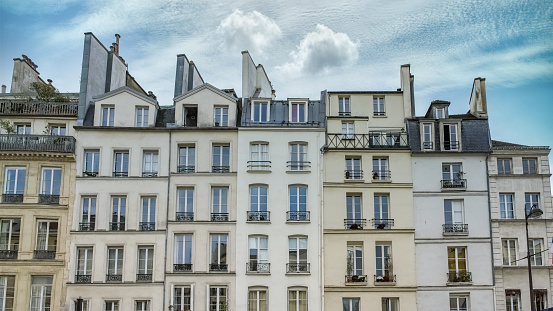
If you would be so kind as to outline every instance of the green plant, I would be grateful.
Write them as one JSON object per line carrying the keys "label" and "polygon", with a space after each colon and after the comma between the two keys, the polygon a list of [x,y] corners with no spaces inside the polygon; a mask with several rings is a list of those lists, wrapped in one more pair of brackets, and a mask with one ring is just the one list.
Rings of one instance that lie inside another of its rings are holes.
{"label": "green plant", "polygon": [[37,92],[36,100],[48,102],[69,102],[69,98],[64,96],[57,91],[52,85],[37,82],[33,82],[31,85],[31,89]]}
{"label": "green plant", "polygon": [[8,120],[0,120],[0,128],[4,129],[7,133],[7,134],[11,134],[15,133],[15,127],[13,123]]}

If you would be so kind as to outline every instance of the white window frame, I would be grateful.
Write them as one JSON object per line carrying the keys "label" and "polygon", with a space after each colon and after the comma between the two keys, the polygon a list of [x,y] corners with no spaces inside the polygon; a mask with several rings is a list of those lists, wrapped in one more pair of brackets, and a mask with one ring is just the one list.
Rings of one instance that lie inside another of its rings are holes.
{"label": "white window frame", "polygon": [[265,142],[255,142],[250,144],[250,159],[251,163],[249,166],[249,170],[270,170],[269,149],[269,144]]}
{"label": "white window frame", "polygon": [[[305,185],[289,185],[289,211],[294,212],[306,212],[308,203],[307,202],[307,197],[308,199],[307,193],[308,187]],[[295,189],[295,193],[293,195],[293,189]],[[302,203],[302,198],[303,200],[306,203]]]}
{"label": "white window frame", "polygon": [[[208,305],[209,310],[218,311],[227,311],[229,307],[228,306],[228,301],[229,295],[227,286],[216,286],[208,285],[209,293],[208,291],[209,297],[208,295],[209,307]],[[212,304],[210,299],[215,298],[215,309],[212,309]],[[214,296],[211,295],[211,290],[215,288],[216,295]],[[220,289],[224,289],[224,296],[220,294]],[[222,301],[225,306],[225,308],[221,308],[221,303]]]}
{"label": "white window frame", "polygon": [[228,213],[228,199],[229,189],[230,188],[226,187],[216,186],[218,187],[212,187],[212,213]]}
{"label": "white window frame", "polygon": [[[290,101],[289,104],[289,121],[292,123],[306,123],[308,120],[308,102],[306,101]],[[303,120],[300,116],[301,109],[303,109]],[[296,118],[294,121],[293,115],[294,117],[294,110],[296,114]]]}
{"label": "white window frame", "polygon": [[112,196],[111,198],[112,206],[112,210],[110,222],[120,224],[126,225],[126,217],[127,197],[125,196]]}
{"label": "white window frame", "polygon": [[[462,200],[453,200],[447,199],[445,200],[444,201],[444,223],[447,224],[465,224],[464,213],[464,201]],[[450,216],[451,214],[451,221],[449,221],[447,216],[449,212]],[[447,206],[448,202],[450,205],[450,209],[448,212]]]}
{"label": "white window frame", "polygon": [[[25,190],[26,174],[26,167],[7,167],[5,175],[4,192],[6,194],[24,194]],[[15,178],[12,183],[12,180],[8,180],[9,171],[15,171]],[[23,189],[19,189],[20,182],[22,186]],[[13,189],[10,185],[13,184]]]}
{"label": "white window frame", "polygon": [[[372,159],[373,167],[373,180],[388,180],[390,179],[389,168],[389,159],[385,157],[375,157]],[[374,178],[376,173],[376,178]]]}
{"label": "white window frame", "polygon": [[[249,193],[249,211],[254,212],[264,212],[268,211],[268,185],[251,185]],[[253,193],[252,189],[257,189],[257,194]],[[264,189],[265,194],[262,194],[262,189]]]}
{"label": "white window frame", "polygon": [[[138,259],[137,268],[137,274],[149,274],[153,276],[153,270],[155,259],[155,251],[153,246],[139,246],[137,251],[138,255],[137,254]],[[149,257],[151,253],[151,259]]]}
{"label": "white window frame", "polygon": [[[46,168],[42,168],[41,189],[41,194],[54,195],[60,195],[61,189],[61,184],[63,177],[61,168],[54,168],[48,167]],[[45,173],[50,170],[50,178],[46,179]],[[55,179],[55,176],[56,172],[59,172],[59,180]],[[57,183],[58,187],[58,191],[54,191],[54,187]]]}
{"label": "white window frame", "polygon": [[539,208],[540,194],[538,193],[525,193],[525,216],[527,215],[529,211],[532,207],[534,205]]}
{"label": "white window frame", "polygon": [[[442,135],[443,139],[443,150],[450,151],[459,151],[461,147],[460,135],[459,130],[458,132],[459,128],[460,127],[458,123],[447,123],[443,125],[442,129],[443,131]],[[446,127],[449,127],[449,136],[446,141],[445,130]],[[446,142],[449,142],[449,148],[446,148]]]}
{"label": "white window frame", "polygon": [[[52,301],[52,288],[53,276],[32,276],[31,279],[30,305],[30,311],[43,311],[50,310],[51,305]],[[34,282],[39,279],[48,279],[49,283],[36,283]],[[49,301],[51,303],[46,303]],[[32,302],[35,301],[35,304]]]}
{"label": "white window frame", "polygon": [[355,135],[355,126],[353,121],[343,121],[342,124],[342,139],[354,139]]}
{"label": "white window frame", "polygon": [[308,144],[303,142],[295,142],[289,144],[290,152],[290,170],[295,171],[305,171],[309,170],[308,151]]}
{"label": "white window frame", "polygon": [[391,219],[390,216],[390,198],[389,194],[374,194],[374,216],[375,220],[384,220]]}
{"label": "white window frame", "polygon": [[[210,251],[211,258],[210,263],[219,265],[224,264],[228,264],[228,259],[229,253],[228,255],[229,243],[228,234],[210,234],[210,238],[211,246],[210,244],[211,253]],[[226,245],[225,248],[225,262],[223,262],[222,253],[222,245]],[[216,250],[212,249],[214,241],[216,244]],[[216,252],[216,259],[214,256],[214,252]]]}
{"label": "white window frame", "polygon": [[177,188],[177,212],[186,213],[193,213],[194,211],[194,188],[192,187],[181,187]]}
{"label": "white window frame", "polygon": [[506,310],[509,311],[521,311],[520,304],[520,292],[517,292],[513,295],[507,295],[506,293]]}
{"label": "white window frame", "polygon": [[[468,295],[454,294],[455,295],[450,294],[449,298],[450,304],[450,311],[466,311],[470,310],[469,301],[469,297]],[[464,299],[466,304],[465,308],[462,307],[462,299]],[[455,301],[455,305],[451,305],[453,301]]]}
{"label": "white window frame", "polygon": [[339,108],[338,111],[339,116],[347,116],[351,115],[351,110],[350,97],[348,96],[339,96],[338,99]]}
{"label": "white window frame", "polygon": [[386,116],[385,97],[383,96],[373,96],[373,116]]}
{"label": "white window frame", "polygon": [[[90,223],[95,224],[96,216],[96,209],[97,197],[95,196],[83,196],[82,199],[81,222],[84,223]],[[88,210],[88,211],[85,215],[85,206]],[[94,218],[93,221],[92,220],[91,222],[92,218]]]}
{"label": "white window frame", "polygon": [[[467,247],[463,246],[458,246],[460,247],[448,247],[448,268],[449,266],[449,262],[450,258],[449,255],[449,251],[450,249],[454,249],[455,251],[454,255],[455,256],[450,259],[454,259],[455,263],[455,270],[453,271],[454,270],[449,271],[449,273],[453,272],[457,273],[464,272],[468,272],[468,251]],[[464,258],[460,257],[460,249],[464,249],[464,253],[465,257]],[[464,260],[464,268],[461,267],[461,261]]]}
{"label": "white window frame", "polygon": [[544,249],[543,239],[537,238],[530,238],[528,242],[529,249],[531,255],[531,265],[534,266],[543,266],[544,264],[544,257],[542,252]]}
{"label": "white window frame", "polygon": [[142,196],[141,199],[142,205],[141,203],[142,209],[141,222],[146,223],[156,223],[156,218],[157,198],[154,196]]}
{"label": "white window frame", "polygon": [[[393,257],[392,254],[392,244],[375,244],[376,275],[378,277],[384,277],[393,278],[393,270],[390,268],[394,266],[391,263]],[[381,256],[377,256],[380,251]],[[377,267],[380,263],[380,268]]]}
{"label": "white window frame", "polygon": [[[213,150],[212,158],[213,166],[224,167],[228,167],[228,168],[230,172],[230,144],[226,143],[214,143],[212,146],[212,152]],[[227,159],[225,162],[225,158]]]}
{"label": "white window frame", "polygon": [[[84,158],[83,156],[84,163],[83,172],[86,176],[88,174],[86,173],[90,173],[94,176],[95,176],[100,173],[99,172],[99,168],[100,160],[99,162],[100,151],[97,149],[85,149],[84,152]],[[87,168],[91,168],[88,171]]]}
{"label": "white window frame", "polygon": [[174,264],[192,264],[193,248],[193,235],[189,233],[182,234],[178,233],[180,234],[175,234]]}
{"label": "white window frame", "polygon": [[65,124],[49,124],[50,132],[49,134],[51,135],[60,136],[66,136],[67,131],[66,126]]}
{"label": "white window frame", "polygon": [[[57,220],[37,220],[37,228],[36,235],[35,250],[39,250],[56,251],[57,249],[57,241],[59,233],[59,224]],[[52,224],[56,224],[57,228],[55,234],[55,238],[54,245],[49,244],[52,233],[50,229]],[[41,244],[40,239],[41,230],[40,228],[42,223],[46,223],[46,230],[42,233],[44,236],[43,240],[45,241],[44,245],[39,245]]]}
{"label": "white window frame", "polygon": [[446,116],[446,108],[444,107],[436,107],[434,108],[435,112],[435,118],[438,119],[444,119]]}
{"label": "white window frame", "polygon": [[400,310],[399,305],[399,298],[395,297],[383,297],[382,300],[382,311],[398,311]]}
{"label": "white window frame", "polygon": [[15,126],[15,133],[19,135],[27,135],[31,134],[31,124],[29,123],[16,123]]}
{"label": "white window frame", "polygon": [[[22,233],[21,232],[21,218],[2,218],[0,221],[0,226],[1,230],[0,235],[2,244],[0,244],[0,249],[5,250],[19,251],[20,242]],[[7,230],[4,229],[7,223]],[[6,244],[2,243],[6,242]]]}
{"label": "white window frame", "polygon": [[[268,292],[267,288],[260,288],[256,289],[249,289],[248,292],[248,310],[261,311],[262,309],[264,310],[268,310]],[[261,297],[261,293],[264,293],[264,298]],[[252,298],[252,294],[256,295]],[[252,309],[252,304],[254,304],[254,305]]]}
{"label": "white window frame", "polygon": [[[293,309],[288,309],[288,311],[307,311],[309,306],[308,305],[308,292],[307,288],[303,289],[290,289],[289,287],[288,292],[288,306],[290,306],[290,301],[296,302],[295,303],[295,305]],[[300,293],[305,293],[305,308],[300,308],[300,301],[304,299],[300,299]],[[295,298],[291,298],[290,295],[291,293],[295,293]]]}
{"label": "white window frame", "polygon": [[[363,275],[364,268],[363,257],[363,244],[353,244],[351,245],[347,245],[347,256],[346,261],[350,263],[347,264],[347,268],[351,268],[352,269],[347,271],[347,274],[353,276],[358,276]],[[362,265],[359,268],[359,262]]]}
{"label": "white window frame", "polygon": [[[172,299],[175,310],[194,310],[193,305],[193,300],[194,294],[193,296],[194,286],[192,285],[174,285],[172,293],[173,294]],[[180,297],[177,297],[177,291],[180,291]],[[188,290],[188,293],[185,291]],[[188,301],[185,300],[188,298]]]}
{"label": "white window frame", "polygon": [[[178,166],[183,166],[190,167],[194,168],[192,170],[193,172],[195,169],[195,145],[181,145],[180,147],[179,145],[178,156]],[[184,151],[184,153],[181,152]]]}
{"label": "white window frame", "polygon": [[433,124],[431,123],[422,123],[422,135],[421,133],[422,141],[422,150],[434,150],[433,142],[434,142],[433,128]]}
{"label": "white window frame", "polygon": [[[248,262],[255,265],[258,264],[267,264],[269,261],[268,241],[268,237],[263,235],[253,235],[248,237],[248,251],[249,249],[248,258]],[[250,271],[255,271],[264,272],[258,270],[257,267],[250,266]],[[256,250],[256,259],[252,258],[252,250]]]}
{"label": "white window frame", "polygon": [[[512,159],[508,158],[497,158],[497,174],[500,175],[508,175],[512,174]],[[507,163],[508,165],[508,170],[506,170],[505,164]]]}
{"label": "white window frame", "polygon": [[[91,276],[92,274],[94,263],[93,264],[94,258],[94,252],[93,247],[90,247],[77,247],[77,255],[76,270],[76,274],[79,275]],[[81,253],[84,256],[81,262]]]}
{"label": "white window frame", "polygon": [[135,300],[135,311],[150,311],[150,300]]}
{"label": "white window frame", "polygon": [[156,150],[144,150],[143,153],[143,173],[146,173],[157,174],[159,169],[159,152]]}
{"label": "white window frame", "polygon": [[105,311],[119,311],[119,301],[117,300],[106,300],[104,301]]}
{"label": "white window frame", "polygon": [[[533,175],[538,173],[538,162],[536,158],[522,158],[523,174],[526,175]],[[532,161],[533,163],[533,171],[532,168]]]}
{"label": "white window frame", "polygon": [[102,105],[101,108],[101,126],[107,126],[112,127],[114,126],[114,122],[115,106],[113,105]]}
{"label": "white window frame", "polygon": [[14,311],[14,307],[15,301],[14,302],[15,294],[15,276],[0,275],[0,311]]}
{"label": "white window frame", "polygon": [[[106,275],[123,275],[124,259],[124,248],[121,246],[111,246],[107,248],[107,267]],[[113,267],[111,266],[113,262]]]}
{"label": "white window frame", "polygon": [[229,109],[228,106],[215,106],[214,109],[214,126],[223,127],[228,127],[228,113]]}
{"label": "white window frame", "polygon": [[136,119],[135,126],[138,127],[148,127],[149,125],[149,107],[137,106],[136,109],[136,116],[135,121]]}
{"label": "white window frame", "polygon": [[[127,173],[127,176],[129,176],[130,166],[130,154],[129,150],[115,150],[113,154],[113,172],[116,173]],[[125,166],[125,162],[126,164],[126,171],[124,170]],[[120,155],[120,159],[118,159],[118,155]]]}
{"label": "white window frame", "polygon": [[502,239],[502,262],[503,266],[516,266],[518,265],[517,258],[517,239]]}
{"label": "white window frame", "polygon": [[342,304],[343,308],[344,306],[346,307],[345,311],[360,311],[360,298],[356,297],[352,298],[348,297],[344,297],[343,299],[342,297]]}
{"label": "white window frame", "polygon": [[514,219],[516,215],[515,216],[514,201],[514,194],[510,193],[500,193],[499,195],[500,211],[500,215],[501,219]]}
{"label": "white window frame", "polygon": [[[251,119],[253,122],[257,122],[261,123],[265,122],[269,122],[270,118],[270,102],[268,101],[253,101],[251,105]],[[263,106],[265,106],[266,112],[266,117],[267,118],[263,119]],[[256,106],[259,106],[259,110],[257,114],[257,116],[255,111],[256,110]]]}

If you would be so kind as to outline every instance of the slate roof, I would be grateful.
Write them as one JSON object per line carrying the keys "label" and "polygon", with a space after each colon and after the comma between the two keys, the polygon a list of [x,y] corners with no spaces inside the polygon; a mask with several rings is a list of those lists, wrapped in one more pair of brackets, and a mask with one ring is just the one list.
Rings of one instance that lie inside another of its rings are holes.
{"label": "slate roof", "polygon": [[547,146],[532,146],[517,144],[506,142],[494,140],[492,140],[492,147],[495,149],[503,149],[501,150],[510,149],[541,149],[548,150],[551,149]]}

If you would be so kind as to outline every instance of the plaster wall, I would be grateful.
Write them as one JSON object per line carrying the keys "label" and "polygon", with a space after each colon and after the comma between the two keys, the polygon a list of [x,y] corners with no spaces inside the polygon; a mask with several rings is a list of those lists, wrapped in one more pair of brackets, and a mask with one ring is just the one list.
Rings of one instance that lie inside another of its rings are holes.
{"label": "plaster wall", "polygon": [[207,88],[201,90],[175,102],[175,123],[180,126],[184,126],[184,107],[189,106],[197,107],[197,127],[214,127],[214,115],[216,106],[223,106],[228,107],[228,124],[230,128],[236,126],[236,117],[237,113],[236,108],[236,102],[213,91]]}
{"label": "plaster wall", "polygon": [[114,127],[132,127],[136,126],[136,107],[149,107],[148,120],[148,124],[150,127],[154,127],[158,106],[149,101],[134,94],[129,91],[123,91],[123,92],[115,94],[106,98],[103,98],[95,102],[94,110],[94,126],[102,126],[102,109],[104,105],[114,106]]}
{"label": "plaster wall", "polygon": [[112,61],[111,76],[111,80],[110,87],[109,91],[111,91],[124,86],[126,85],[126,80],[127,68],[126,64],[122,61],[120,57],[113,55]]}
{"label": "plaster wall", "polygon": [[465,287],[452,287],[448,290],[435,290],[431,289],[423,290],[419,289],[417,293],[417,306],[418,310],[430,310],[443,309],[447,310],[450,303],[449,299],[451,295],[458,295],[469,296],[468,310],[495,311],[494,302],[493,292],[490,288],[480,289]]}
{"label": "plaster wall", "polygon": [[[370,117],[370,127],[394,128],[395,127],[401,128],[405,127],[404,119],[405,117],[403,105],[403,93],[391,94],[384,93],[380,94],[376,93],[364,94],[350,94],[346,93],[342,94],[337,94],[333,93],[329,95],[329,100],[327,104],[327,116],[339,116],[339,97],[350,97],[350,108],[351,116],[362,117]],[[373,108],[373,97],[384,97],[385,107],[385,116],[375,116]],[[334,120],[335,122],[340,120]],[[329,129],[329,133],[332,133]]]}
{"label": "plaster wall", "polygon": [[14,66],[10,91],[12,93],[27,93],[32,92],[31,88],[31,84],[35,82],[44,83],[44,81],[39,77],[39,73],[31,68],[24,60],[18,59],[14,59]]}
{"label": "plaster wall", "polygon": [[[35,118],[20,116],[16,116],[14,117],[10,117],[10,121],[15,125],[22,124],[30,124],[31,128],[30,135],[49,135],[47,130],[49,125],[61,126],[65,126],[66,130],[66,136],[74,136],[74,131],[73,127],[76,123],[75,118],[61,118],[43,117]],[[8,134],[5,130],[0,128],[0,134]]]}

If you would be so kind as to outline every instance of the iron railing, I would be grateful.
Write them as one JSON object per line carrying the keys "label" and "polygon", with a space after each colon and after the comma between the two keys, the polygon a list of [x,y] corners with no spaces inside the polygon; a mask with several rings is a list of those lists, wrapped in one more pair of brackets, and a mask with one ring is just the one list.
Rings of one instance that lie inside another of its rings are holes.
{"label": "iron railing", "polygon": [[128,177],[128,171],[114,171],[112,176],[115,177]]}
{"label": "iron railing", "polygon": [[291,171],[309,171],[311,168],[311,162],[309,161],[287,161],[287,169]]}
{"label": "iron railing", "polygon": [[441,185],[442,189],[466,189],[467,181],[466,179],[452,179],[450,180],[441,180]]}
{"label": "iron railing", "polygon": [[83,284],[87,283],[91,283],[91,275],[78,275],[78,273],[75,277],[75,283],[79,283]]}
{"label": "iron railing", "polygon": [[467,283],[472,282],[472,277],[471,272],[470,272],[462,270],[460,271],[447,273],[448,282],[451,283]]}
{"label": "iron railing", "polygon": [[444,224],[443,227],[443,233],[446,234],[467,234],[468,232],[468,224]]}
{"label": "iron railing", "polygon": [[125,222],[111,222],[110,225],[110,231],[125,231]]}
{"label": "iron railing", "polygon": [[345,170],[345,179],[350,180],[363,179],[363,170]]}
{"label": "iron railing", "polygon": [[4,101],[0,102],[0,114],[5,115],[33,115],[42,116],[46,115],[63,116],[77,116],[78,103],[74,102],[45,102],[11,99],[8,101]]}
{"label": "iron railing", "polygon": [[34,259],[55,259],[56,253],[56,251],[46,250],[34,250]]}
{"label": "iron railing", "polygon": [[455,151],[459,150],[459,142],[457,141],[445,141],[443,142],[444,150],[451,150]]}
{"label": "iron railing", "polygon": [[230,166],[212,166],[212,172],[215,173],[226,173],[230,172]]}
{"label": "iron railing", "polygon": [[7,151],[27,151],[48,152],[71,153],[75,153],[75,138],[71,136],[45,135],[33,135],[11,134],[0,134],[0,150]]}
{"label": "iron railing", "polygon": [[176,221],[185,222],[189,222],[194,221],[194,213],[192,212],[176,212]]}
{"label": "iron railing", "polygon": [[268,211],[247,211],[247,221],[257,221],[261,222],[270,221],[270,212]]}
{"label": "iron railing", "polygon": [[0,250],[0,260],[16,260],[18,257],[18,251],[16,250]]}
{"label": "iron railing", "polygon": [[375,170],[377,171],[372,171],[372,176],[373,180],[390,180],[391,178],[391,171],[387,170]]}
{"label": "iron railing", "polygon": [[287,263],[286,266],[286,273],[310,273],[310,264],[308,263]]}
{"label": "iron railing", "polygon": [[253,171],[269,171],[271,168],[271,161],[248,161],[247,164],[247,169]]}
{"label": "iron railing", "polygon": [[423,142],[423,150],[433,150],[434,148],[433,142]]}
{"label": "iron railing", "polygon": [[390,229],[394,224],[394,219],[371,219],[371,222],[374,227],[374,229]]}
{"label": "iron railing", "polygon": [[339,111],[338,115],[341,116],[350,116],[351,114],[351,112],[349,111]]}
{"label": "iron railing", "polygon": [[136,281],[139,282],[151,282],[152,280],[152,274],[136,274]]}
{"label": "iron railing", "polygon": [[195,166],[193,165],[178,165],[177,168],[177,173],[194,173],[195,171]]}
{"label": "iron railing", "polygon": [[79,223],[79,231],[94,231],[95,229],[95,223],[93,222],[81,222],[83,223]]}
{"label": "iron railing", "polygon": [[367,275],[345,275],[345,283],[366,283],[367,281]]}
{"label": "iron railing", "polygon": [[270,263],[262,263],[254,261],[247,263],[246,264],[246,271],[252,273],[270,273]]}
{"label": "iron railing", "polygon": [[377,283],[391,283],[396,282],[396,275],[386,274],[384,275],[374,275],[374,282]]}
{"label": "iron railing", "polygon": [[350,230],[361,230],[365,227],[366,223],[366,219],[344,219],[344,221],[345,229]]}
{"label": "iron railing", "polygon": [[211,221],[216,222],[224,222],[229,221],[229,213],[211,213]]}
{"label": "iron railing", "polygon": [[23,194],[2,194],[2,203],[22,203],[23,201]]}
{"label": "iron railing", "polygon": [[45,194],[39,194],[38,199],[38,203],[41,204],[45,204],[50,205],[59,204],[59,200],[60,196],[59,195]]}
{"label": "iron railing", "polygon": [[106,282],[122,282],[122,275],[120,274],[107,274],[106,277]]}
{"label": "iron railing", "polygon": [[140,221],[139,226],[140,231],[155,231],[155,222],[141,222]]}
{"label": "iron railing", "polygon": [[327,134],[327,141],[328,149],[409,149],[409,146],[407,133],[403,132],[391,132],[387,133],[371,132],[368,134]]}
{"label": "iron railing", "polygon": [[89,171],[84,171],[83,173],[83,177],[97,177],[99,173],[100,172],[95,171],[94,173],[94,171],[88,172]]}
{"label": "iron railing", "polygon": [[212,271],[228,271],[228,264],[210,264],[209,268],[211,272]]}
{"label": "iron railing", "polygon": [[310,212],[308,211],[288,211],[287,213],[286,211],[287,217],[287,221],[310,221]]}
{"label": "iron railing", "polygon": [[174,264],[173,267],[174,272],[192,272],[192,264]]}
{"label": "iron railing", "polygon": [[158,172],[142,172],[142,177],[158,177]]}

